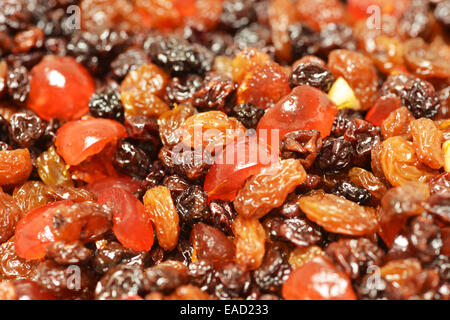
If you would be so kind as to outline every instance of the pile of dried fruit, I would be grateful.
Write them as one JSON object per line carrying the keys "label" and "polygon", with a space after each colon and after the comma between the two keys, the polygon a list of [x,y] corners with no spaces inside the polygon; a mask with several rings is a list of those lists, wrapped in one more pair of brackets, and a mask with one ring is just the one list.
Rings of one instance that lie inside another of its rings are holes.
{"label": "pile of dried fruit", "polygon": [[[450,299],[450,0],[122,0],[4,0],[0,2],[0,299],[355,299]],[[379,5],[381,16],[373,20],[366,8]]]}

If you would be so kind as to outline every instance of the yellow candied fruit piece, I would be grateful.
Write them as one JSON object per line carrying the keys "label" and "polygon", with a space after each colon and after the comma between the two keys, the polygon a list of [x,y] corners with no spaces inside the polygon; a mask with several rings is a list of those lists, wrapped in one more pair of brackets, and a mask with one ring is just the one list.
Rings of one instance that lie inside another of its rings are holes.
{"label": "yellow candied fruit piece", "polygon": [[328,94],[329,98],[335,103],[338,109],[350,108],[357,110],[361,110],[361,105],[359,101],[356,97],[354,92],[350,86],[347,82],[343,77],[339,77],[334,83],[331,88]]}

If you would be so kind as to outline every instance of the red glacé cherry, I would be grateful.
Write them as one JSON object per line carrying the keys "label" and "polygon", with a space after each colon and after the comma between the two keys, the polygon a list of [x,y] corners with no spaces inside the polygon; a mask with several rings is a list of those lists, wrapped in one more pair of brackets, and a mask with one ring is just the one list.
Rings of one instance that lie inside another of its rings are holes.
{"label": "red glac\u00e9 cherry", "polygon": [[[294,88],[290,94],[283,98],[273,107],[267,110],[265,114],[258,123],[257,130],[261,138],[267,137],[269,145],[275,145],[276,141],[271,140],[271,135],[273,129],[279,129],[278,136],[280,140],[286,133],[299,130],[318,130],[321,134],[322,138],[326,137],[330,134],[335,117],[337,113],[337,109],[335,105],[324,92],[311,86],[303,85]],[[262,131],[263,129],[267,130],[263,135]]]}
{"label": "red glac\u00e9 cherry", "polygon": [[55,118],[62,120],[70,120],[79,118],[88,112],[89,108],[88,104],[91,97],[95,90],[95,84],[93,79],[86,69],[72,57],[61,57],[50,55],[43,57],[41,62],[31,69],[30,91],[27,106],[43,119],[48,120]]}
{"label": "red glac\u00e9 cherry", "polygon": [[394,110],[401,107],[401,102],[400,98],[396,97],[386,96],[382,96],[377,100],[373,106],[368,112],[364,119],[376,126],[381,126],[384,121],[389,115]]}

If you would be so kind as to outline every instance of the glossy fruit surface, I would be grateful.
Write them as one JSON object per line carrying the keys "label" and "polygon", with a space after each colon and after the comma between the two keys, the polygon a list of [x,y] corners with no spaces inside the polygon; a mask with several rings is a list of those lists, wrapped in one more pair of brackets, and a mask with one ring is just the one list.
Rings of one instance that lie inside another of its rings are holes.
{"label": "glossy fruit surface", "polygon": [[30,92],[27,106],[38,114],[42,119],[49,120],[55,117],[62,120],[70,120],[78,118],[87,113],[89,109],[89,101],[95,90],[94,81],[85,68],[77,62],[71,57],[47,56],[31,70]]}
{"label": "glossy fruit surface", "polygon": [[110,143],[114,143],[120,138],[125,137],[126,133],[125,128],[119,123],[113,120],[107,119],[100,119],[93,118],[89,119],[71,121],[66,123],[57,131],[57,135],[55,143],[58,153],[62,156],[66,163],[72,166],[80,164],[89,157],[98,153],[103,150],[106,145]]}

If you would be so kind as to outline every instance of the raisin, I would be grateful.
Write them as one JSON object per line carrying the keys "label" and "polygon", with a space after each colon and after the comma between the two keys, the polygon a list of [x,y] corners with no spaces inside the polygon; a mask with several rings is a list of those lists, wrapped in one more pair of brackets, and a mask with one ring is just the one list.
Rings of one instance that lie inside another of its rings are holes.
{"label": "raisin", "polygon": [[420,161],[433,169],[440,169],[444,164],[444,156],[441,145],[443,140],[442,132],[438,129],[432,120],[424,118],[415,120],[410,123],[412,138],[413,136],[413,142],[416,153]]}
{"label": "raisin", "polygon": [[6,80],[8,66],[6,62],[7,61],[4,61],[0,62],[0,98],[3,98],[6,92],[7,87]]}
{"label": "raisin", "polygon": [[47,189],[46,185],[39,181],[26,181],[22,186],[14,188],[13,197],[17,204],[22,210],[23,212],[27,212],[35,208],[40,207],[52,201],[51,197],[46,193]]}
{"label": "raisin", "polygon": [[91,250],[83,246],[81,242],[77,241],[70,243],[65,243],[62,241],[56,241],[58,242],[51,243],[47,249],[46,256],[55,262],[60,265],[67,265],[78,264],[87,260],[91,258],[93,254]]}
{"label": "raisin", "polygon": [[349,235],[361,235],[370,234],[376,231],[378,227],[375,210],[370,207],[364,207],[348,200],[331,194],[317,194],[300,198],[299,203],[300,207],[309,219],[316,223],[327,231],[337,233]]}
{"label": "raisin", "polygon": [[280,294],[282,285],[287,279],[291,271],[291,267],[288,263],[286,254],[278,247],[272,247],[267,250],[262,265],[258,269],[254,271],[253,276],[254,280],[260,289],[264,292]]}
{"label": "raisin", "polygon": [[115,241],[100,240],[96,244],[96,249],[94,253],[94,257],[92,259],[92,264],[94,271],[100,274],[104,274],[109,270],[118,265],[143,266],[144,262],[145,254],[128,249],[124,247],[119,243]]}
{"label": "raisin", "polygon": [[266,54],[254,48],[247,48],[238,53],[233,60],[232,64],[233,68],[233,80],[240,84],[244,79],[247,73],[254,69],[256,66],[264,64],[270,61],[270,57]]}
{"label": "raisin", "polygon": [[333,124],[332,131],[333,135],[336,137],[340,137],[344,135],[346,131],[352,124],[354,119],[362,119],[362,116],[360,112],[356,110],[349,108],[341,108],[343,109],[339,109],[336,117]]}
{"label": "raisin", "polygon": [[367,269],[372,267],[381,265],[384,254],[383,250],[370,240],[365,238],[361,238],[357,239],[340,239],[339,241],[331,243],[327,248],[325,252],[341,270],[342,270],[352,279],[357,279],[366,273]]}
{"label": "raisin", "polygon": [[237,88],[237,84],[227,77],[222,75],[212,73],[208,73],[205,77],[203,84],[198,90],[194,92],[191,99],[187,100],[189,102],[195,107],[201,109],[210,109],[227,110],[229,107],[235,101],[235,91]]}
{"label": "raisin", "polygon": [[420,214],[423,210],[424,203],[429,197],[429,189],[427,185],[420,182],[410,181],[399,187],[389,189],[382,198],[381,203],[381,207],[378,213],[378,217],[381,229],[380,234],[389,247],[390,246],[395,236],[400,230],[408,217]]}
{"label": "raisin", "polygon": [[420,38],[415,38],[405,42],[404,47],[404,54],[406,65],[409,69],[418,75],[425,78],[447,78],[450,74],[450,64],[448,60],[440,56],[426,43]]}
{"label": "raisin", "polygon": [[52,145],[48,150],[44,152],[36,159],[37,167],[38,174],[42,181],[47,185],[62,185],[73,186],[73,182],[68,171],[68,169],[62,158],[57,154],[56,150]]}
{"label": "raisin", "polygon": [[341,23],[329,23],[322,28],[319,34],[318,45],[318,55],[326,59],[332,50],[340,49],[355,50],[356,48],[356,42],[354,37],[352,28],[345,24]]}
{"label": "raisin", "polygon": [[256,129],[257,124],[264,114],[264,109],[256,106],[250,103],[245,103],[241,104],[238,104],[232,107],[230,113],[229,111],[229,116],[236,118],[240,122],[248,129]]}
{"label": "raisin", "polygon": [[189,183],[184,179],[180,176],[176,174],[168,176],[166,176],[162,182],[163,185],[169,189],[172,195],[176,198],[181,194],[187,189],[190,187]]}
{"label": "raisin", "polygon": [[437,174],[420,163],[414,149],[412,143],[397,135],[397,137],[393,137],[386,140],[381,144],[381,151],[380,156],[382,171],[389,182],[394,186],[402,185],[408,181],[428,182]]}
{"label": "raisin", "polygon": [[381,139],[380,138],[379,130],[374,126],[370,123],[364,120],[358,119],[354,119],[349,127],[345,132],[344,137],[346,140],[351,142],[353,146],[355,151],[354,156],[352,160],[353,164],[359,166],[365,166],[369,161],[371,156],[371,152],[375,144],[378,144]]}
{"label": "raisin", "polygon": [[307,247],[311,245],[317,244],[321,242],[323,237],[320,228],[306,219],[299,217],[292,217],[284,220],[280,218],[274,218],[267,222],[267,226],[269,229],[269,233],[273,241],[274,240],[281,240],[289,242],[299,247]]}
{"label": "raisin", "polygon": [[205,48],[194,46],[183,40],[172,37],[161,37],[154,41],[149,46],[149,55],[153,62],[170,72],[173,75],[177,75],[189,73],[194,73],[203,74],[211,70],[213,62],[213,54]]}
{"label": "raisin", "polygon": [[160,186],[158,187],[154,187],[146,191],[144,198],[144,204],[151,219],[155,225],[157,238],[160,246],[166,250],[171,250],[175,248],[177,244],[180,231],[179,220],[179,216],[173,203],[170,191],[166,187]]}
{"label": "raisin", "polygon": [[146,54],[143,50],[136,48],[131,48],[121,53],[112,61],[110,66],[111,68],[111,72],[115,79],[120,80],[124,78],[130,72],[134,70],[139,67],[139,66],[149,62]]}
{"label": "raisin", "polygon": [[322,65],[312,62],[307,63],[301,63],[296,65],[292,71],[290,76],[289,83],[292,88],[296,86],[303,85],[307,85],[315,87],[325,92],[328,92],[334,82],[334,77],[328,69]]}
{"label": "raisin", "polygon": [[233,260],[235,256],[235,247],[232,241],[223,233],[217,229],[200,222],[199,222],[192,229],[191,237],[196,255],[198,259],[204,259],[211,260],[215,264],[219,263],[223,261]]}
{"label": "raisin", "polygon": [[12,238],[5,242],[0,245],[0,252],[1,256],[0,261],[0,277],[10,279],[34,279],[36,276],[36,269],[38,262],[33,260],[27,260],[19,257],[17,254],[15,249],[14,238]]}
{"label": "raisin", "polygon": [[277,57],[279,60],[289,62],[292,58],[293,53],[291,49],[289,26],[297,21],[297,11],[293,2],[286,0],[276,0],[270,2],[267,9],[269,26],[271,27],[273,41]]}
{"label": "raisin", "polygon": [[223,2],[223,10],[219,21],[219,25],[224,28],[228,30],[237,30],[248,25],[256,19],[256,14],[254,8],[255,0],[227,0]]}
{"label": "raisin", "polygon": [[357,203],[361,205],[367,205],[371,201],[372,197],[371,193],[367,190],[361,187],[359,187],[350,182],[345,181],[341,181],[336,184],[330,192],[337,195],[342,196],[349,200]]}
{"label": "raisin", "polygon": [[216,269],[214,276],[214,286],[212,286],[212,290],[217,298],[222,299],[230,299],[240,297],[245,297],[249,292],[251,284],[251,277],[249,272],[243,267],[233,262],[229,262],[223,263]]}
{"label": "raisin", "polygon": [[43,42],[44,34],[42,30],[34,26],[31,26],[25,30],[21,31],[15,35],[14,40],[12,51],[14,53],[22,53],[30,51],[32,49],[39,49],[43,46]]}
{"label": "raisin", "polygon": [[142,290],[144,282],[144,273],[140,266],[118,265],[118,266],[111,268],[102,278],[97,284],[95,290],[95,298],[101,300],[105,300],[125,298],[129,296],[136,295]]}
{"label": "raisin", "polygon": [[91,114],[95,117],[111,119],[124,123],[124,111],[122,103],[119,95],[117,91],[111,88],[107,88],[97,92],[91,97],[89,104],[89,110]]}
{"label": "raisin", "polygon": [[191,300],[189,301],[196,300],[212,300],[212,297],[197,287],[189,284],[178,287],[175,291],[175,292],[165,298],[165,300]]}
{"label": "raisin", "polygon": [[450,173],[445,172],[439,175],[434,178],[429,182],[430,190],[430,194],[433,195],[444,195],[449,192],[450,192]]}
{"label": "raisin", "polygon": [[436,115],[440,107],[439,99],[432,84],[426,81],[420,79],[416,79],[406,83],[404,90],[401,96],[403,106],[404,105],[409,109],[416,118],[426,117],[427,118],[431,118]]}
{"label": "raisin", "polygon": [[296,4],[297,9],[299,13],[300,20],[304,21],[310,25],[316,30],[320,30],[325,26],[331,23],[343,22],[345,14],[344,5],[340,1],[336,0],[329,1],[325,0],[299,0]]}
{"label": "raisin", "polygon": [[29,147],[41,137],[43,133],[45,128],[45,124],[37,115],[30,111],[14,113],[9,120],[10,124],[10,134],[11,140],[15,142],[18,146],[23,147]]}
{"label": "raisin", "polygon": [[148,169],[151,164],[150,160],[146,153],[141,149],[130,142],[125,140],[121,140],[118,144],[116,152],[114,156],[113,163],[114,167],[120,172],[128,175],[138,179],[142,179],[146,177],[148,173]]}
{"label": "raisin", "polygon": [[65,266],[60,266],[49,260],[40,263],[37,268],[37,281],[44,290],[62,299],[91,299],[93,290],[95,286],[95,279],[92,273],[86,268],[78,269],[79,278],[75,280],[70,278],[74,273],[74,269],[68,268]]}
{"label": "raisin", "polygon": [[233,221],[232,228],[235,237],[236,253],[236,262],[240,265],[250,270],[254,270],[260,267],[264,258],[265,250],[265,245],[266,235],[264,229],[261,224],[257,219],[246,219],[239,216]]}
{"label": "raisin", "polygon": [[301,163],[306,169],[312,166],[322,146],[322,139],[319,131],[313,130],[299,130],[285,134],[282,138],[280,146],[280,151],[283,158],[299,158]]}
{"label": "raisin", "polygon": [[306,247],[297,247],[292,250],[289,254],[288,261],[292,268],[295,268],[300,266],[311,260],[316,257],[325,255],[325,254],[320,247],[316,246],[310,246]]}
{"label": "raisin", "polygon": [[319,35],[307,25],[303,23],[297,23],[289,26],[289,35],[290,43],[292,47],[292,53],[294,60],[295,60],[311,55],[316,55],[318,51],[318,47],[317,43],[319,39]]}
{"label": "raisin", "polygon": [[173,170],[177,173],[191,180],[195,180],[200,179],[205,177],[210,167],[213,162],[211,155],[207,152],[195,151],[188,150],[188,151],[177,152],[163,147],[160,151],[159,158],[162,162],[167,168]]}
{"label": "raisin", "polygon": [[423,214],[413,218],[409,226],[409,239],[412,246],[415,252],[415,256],[419,258],[422,261],[426,263],[430,262],[440,254],[443,244],[441,236],[440,228],[431,215]]}
{"label": "raisin", "polygon": [[165,294],[169,294],[179,287],[188,283],[189,278],[187,273],[187,269],[178,269],[170,264],[166,260],[166,262],[150,268],[144,270],[143,290],[147,292],[160,292]]}
{"label": "raisin", "polygon": [[176,199],[176,207],[183,225],[192,226],[196,223],[203,220],[207,217],[208,213],[208,206],[207,195],[205,191],[200,187],[195,185],[191,185],[182,192]]}
{"label": "raisin", "polygon": [[29,73],[27,69],[22,65],[18,64],[8,68],[6,78],[6,82],[8,90],[9,95],[15,102],[24,104],[28,98],[30,90],[30,86]]}
{"label": "raisin", "polygon": [[143,91],[154,94],[158,96],[161,96],[167,85],[169,77],[163,70],[154,64],[144,64],[140,66],[136,69],[129,72],[121,84],[120,89],[121,92],[130,90],[135,89],[139,91]]}
{"label": "raisin", "polygon": [[432,28],[431,13],[429,13],[429,6],[427,2],[423,1],[412,1],[412,4],[406,9],[401,18],[399,22],[399,33],[406,37],[412,38],[416,38],[420,37],[425,39],[429,37],[431,33]]}
{"label": "raisin", "polygon": [[381,133],[384,139],[387,139],[391,137],[397,136],[401,136],[406,139],[411,138],[411,132],[410,123],[415,119],[412,113],[406,107],[402,107],[397,109],[390,113],[388,117],[384,120],[381,126]]}
{"label": "raisin", "polygon": [[217,228],[226,234],[231,234],[232,230],[232,224],[237,215],[236,211],[232,207],[230,203],[220,200],[216,200],[209,203],[209,214],[207,220],[210,224]]}
{"label": "raisin", "polygon": [[385,184],[372,173],[371,172],[361,168],[353,167],[348,174],[350,182],[354,185],[361,187],[361,189],[366,190],[370,192],[371,196],[377,199],[381,199],[386,192],[387,188]]}
{"label": "raisin", "polygon": [[271,45],[272,41],[271,36],[271,30],[267,26],[256,23],[253,23],[247,27],[243,28],[236,33],[234,37],[234,44],[241,50],[252,47],[262,51],[268,54],[272,57],[274,54],[275,49]]}
{"label": "raisin", "polygon": [[126,116],[134,116],[157,117],[169,110],[168,106],[164,101],[154,94],[148,91],[144,91],[135,89],[131,89],[133,90],[122,91],[121,95],[121,99]]}
{"label": "raisin", "polygon": [[18,185],[26,181],[30,175],[32,170],[32,162],[31,158],[30,153],[27,149],[17,149],[15,150],[8,150],[0,151],[0,186],[6,187]]}
{"label": "raisin", "polygon": [[165,96],[166,100],[172,104],[177,103],[183,104],[189,102],[187,101],[192,101],[194,93],[201,89],[203,85],[203,79],[198,75],[193,74],[189,74],[183,77],[173,77],[167,85],[166,90]]}
{"label": "raisin", "polygon": [[246,183],[239,191],[233,203],[236,211],[244,217],[249,218],[260,218],[266,214],[272,209],[281,206],[289,193],[293,191],[296,187],[304,181],[306,177],[306,173],[299,160],[287,159],[274,164],[264,169],[259,173],[247,179]]}
{"label": "raisin", "polygon": [[352,160],[354,156],[355,151],[351,143],[342,137],[337,138],[326,138],[323,143],[322,147],[319,153],[315,162],[317,168],[328,173],[338,173],[343,171],[347,169],[352,164]]}
{"label": "raisin", "polygon": [[[198,113],[186,119],[180,128],[183,143],[188,146],[197,149],[205,148],[208,151],[213,153],[221,150],[226,143],[230,143],[245,133],[245,127],[238,121],[234,118],[229,117],[224,113],[220,111],[210,111],[206,112]],[[199,139],[198,134],[201,134]]]}

